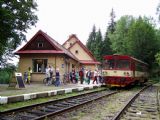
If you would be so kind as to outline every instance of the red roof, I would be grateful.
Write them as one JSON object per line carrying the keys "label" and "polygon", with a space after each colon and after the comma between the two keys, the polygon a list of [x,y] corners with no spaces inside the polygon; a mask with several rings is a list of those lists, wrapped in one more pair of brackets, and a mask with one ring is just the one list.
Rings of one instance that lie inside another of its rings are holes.
{"label": "red roof", "polygon": [[119,59],[126,59],[130,60],[131,59],[136,61],[147,65],[148,64],[144,62],[133,57],[126,55],[118,55],[114,54],[116,55],[108,55],[104,56],[104,59],[108,59],[106,60],[112,59],[116,59],[114,58]]}
{"label": "red roof", "polygon": [[24,51],[19,51],[15,52],[18,54],[22,54],[23,52],[23,54],[34,53],[65,53],[63,51],[49,50],[26,50]]}
{"label": "red roof", "polygon": [[[69,56],[75,60],[78,61],[78,59],[69,51],[61,45],[48,35],[41,30],[39,30],[29,41],[28,43],[27,41],[27,44],[21,48],[21,49],[14,53],[17,54],[25,54],[29,53],[27,54],[32,53],[42,53],[55,54],[59,54],[59,53],[68,55]],[[38,35],[42,35],[56,50],[26,50],[26,47],[30,45],[31,42],[35,40],[35,39]]]}

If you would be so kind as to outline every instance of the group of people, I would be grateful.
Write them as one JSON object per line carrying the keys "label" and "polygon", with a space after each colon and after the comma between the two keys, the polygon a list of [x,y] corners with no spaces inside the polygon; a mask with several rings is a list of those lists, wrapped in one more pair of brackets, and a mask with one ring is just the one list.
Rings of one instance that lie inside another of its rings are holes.
{"label": "group of people", "polygon": [[[56,71],[54,72],[54,68],[52,66],[49,65],[49,66],[47,66],[45,71],[46,79],[47,81],[46,81],[46,85],[51,85],[53,82],[54,81],[54,84],[55,86],[59,86],[60,85],[60,73],[59,73],[59,68],[56,69]],[[53,76],[54,73],[56,74]],[[53,78],[53,77],[55,77]],[[55,79],[55,80],[54,80]]]}
{"label": "group of people", "polygon": [[89,70],[87,69],[81,68],[80,70],[76,72],[74,68],[72,71],[71,73],[70,71],[69,78],[72,83],[78,83],[78,80],[80,80],[80,83],[83,84],[84,82],[84,81],[88,84],[90,84],[91,79],[93,79],[93,84],[96,82],[97,85],[99,81],[100,82],[102,83],[103,81],[101,74],[101,72],[96,69],[95,70],[93,73],[89,68]]}
{"label": "group of people", "polygon": [[[94,85],[95,81],[97,85],[99,82],[103,83],[103,79],[101,75],[101,72],[97,69],[96,69],[93,71],[89,70],[91,69],[86,69],[82,68],[78,71],[77,71],[73,68],[71,72],[70,72],[68,77],[62,78],[64,79],[63,82],[68,80],[66,79],[69,79],[71,83],[75,83],[74,84],[78,83],[79,80],[81,85],[82,83],[83,85],[84,81],[88,84],[90,84],[92,78],[93,82]],[[60,81],[60,75],[59,68],[56,68],[56,70],[50,65],[46,67],[45,71],[46,85],[50,85],[53,84],[53,80],[55,86],[59,86],[61,82]],[[32,71],[31,67],[29,67],[27,72],[24,73],[24,82],[30,84],[31,79],[31,75]]]}

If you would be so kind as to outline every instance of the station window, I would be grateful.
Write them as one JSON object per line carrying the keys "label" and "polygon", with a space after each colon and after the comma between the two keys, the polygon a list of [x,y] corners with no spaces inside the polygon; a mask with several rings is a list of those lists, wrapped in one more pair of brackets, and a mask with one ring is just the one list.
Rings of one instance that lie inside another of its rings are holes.
{"label": "station window", "polygon": [[72,44],[73,43],[70,43],[70,47]]}
{"label": "station window", "polygon": [[38,43],[38,48],[42,48],[43,47],[43,43],[41,42]]}
{"label": "station window", "polygon": [[32,60],[33,62],[33,72],[36,72],[41,73],[45,72],[45,68],[47,67],[47,61],[49,60],[45,59],[34,59]]}
{"label": "station window", "polygon": [[75,53],[78,54],[78,50],[76,50]]}

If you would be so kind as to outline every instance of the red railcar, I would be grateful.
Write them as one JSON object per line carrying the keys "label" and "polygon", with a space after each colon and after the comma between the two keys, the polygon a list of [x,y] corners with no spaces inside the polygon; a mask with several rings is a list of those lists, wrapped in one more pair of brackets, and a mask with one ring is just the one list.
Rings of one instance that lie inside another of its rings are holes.
{"label": "red railcar", "polygon": [[123,87],[137,83],[143,83],[147,81],[148,77],[148,64],[142,61],[137,59],[130,56],[124,55],[107,55],[105,56],[104,57],[103,68],[102,73],[104,81],[106,84],[112,87],[115,86],[119,87]]}

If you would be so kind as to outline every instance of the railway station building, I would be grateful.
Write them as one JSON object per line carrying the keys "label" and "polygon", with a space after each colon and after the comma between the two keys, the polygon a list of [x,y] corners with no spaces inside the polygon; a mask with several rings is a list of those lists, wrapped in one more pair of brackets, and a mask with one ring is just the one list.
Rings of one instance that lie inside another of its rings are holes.
{"label": "railway station building", "polygon": [[82,67],[88,67],[93,70],[101,63],[97,61],[96,60],[92,54],[80,41],[76,36],[77,35],[71,35],[67,41],[62,45],[61,45],[51,37],[41,30],[39,30],[22,48],[15,52],[15,54],[19,55],[19,63],[18,72],[19,72],[23,73],[28,71],[28,67],[32,67],[32,77],[31,81],[38,82],[42,82],[42,81],[45,76],[45,69],[48,65],[53,66],[54,70],[59,69],[61,77],[66,73],[69,73],[74,67],[77,71],[78,70]]}

